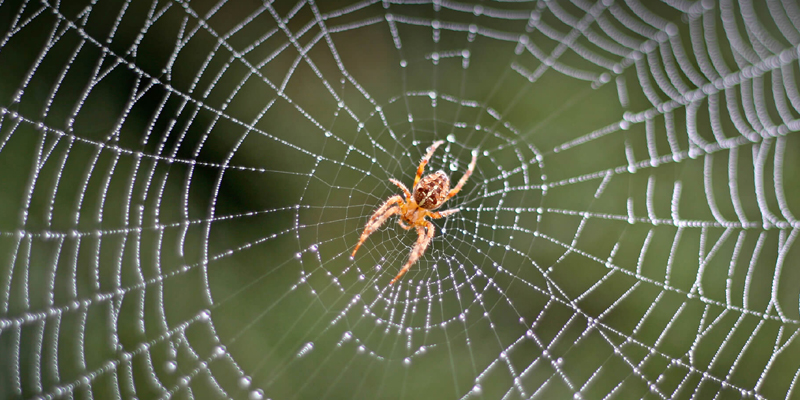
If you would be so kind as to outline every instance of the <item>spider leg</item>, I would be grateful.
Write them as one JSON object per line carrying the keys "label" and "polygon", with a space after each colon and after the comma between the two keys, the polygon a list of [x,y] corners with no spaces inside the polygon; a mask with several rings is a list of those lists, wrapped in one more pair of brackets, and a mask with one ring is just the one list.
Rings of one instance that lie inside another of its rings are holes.
{"label": "spider leg", "polygon": [[471,162],[467,170],[454,188],[450,190],[448,194],[446,199],[452,198],[454,196],[459,192],[469,178],[473,172],[476,164],[477,156],[477,152],[474,152],[472,158]]}
{"label": "spider leg", "polygon": [[435,230],[434,225],[429,221],[425,220],[424,225],[417,225],[418,239],[410,254],[408,261],[395,278],[389,283],[392,284],[402,277],[419,258],[425,251],[433,237]]}
{"label": "spider leg", "polygon": [[404,223],[402,219],[398,219],[398,224],[403,228],[406,230],[408,230],[412,228],[412,226],[410,226]]}
{"label": "spider leg", "polygon": [[446,217],[460,211],[460,209],[448,209],[450,210],[446,210],[438,212],[432,212],[428,214],[434,219],[438,219]]}
{"label": "spider leg", "polygon": [[403,198],[399,195],[394,195],[381,205],[373,214],[368,221],[360,238],[351,256],[354,257],[359,248],[369,236],[369,235],[375,231],[390,217],[395,214],[401,213],[402,211],[401,207],[396,204],[404,204]]}
{"label": "spider leg", "polygon": [[397,180],[389,178],[391,179],[388,180],[400,188],[403,192],[407,201],[409,199],[411,198],[411,194],[408,188],[401,182]]}
{"label": "spider leg", "polygon": [[418,167],[414,182],[412,188],[416,188],[417,185],[422,176],[425,167],[429,161],[435,151],[440,145],[445,142],[440,140],[433,143],[428,150],[428,151],[421,161]]}

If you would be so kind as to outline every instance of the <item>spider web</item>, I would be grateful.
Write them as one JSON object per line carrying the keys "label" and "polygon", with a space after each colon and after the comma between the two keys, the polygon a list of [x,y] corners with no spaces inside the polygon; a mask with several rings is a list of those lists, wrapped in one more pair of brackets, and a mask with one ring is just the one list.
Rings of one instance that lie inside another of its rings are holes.
{"label": "spider web", "polygon": [[[6,0],[0,3],[0,314],[0,386],[4,398],[505,398],[770,398],[798,398],[800,269],[797,264],[800,94],[797,83],[800,42],[800,5],[793,1],[447,1],[50,1]],[[426,172],[442,169],[457,181],[477,151],[477,168],[462,191],[445,205],[461,212],[434,222],[438,230],[427,252],[397,284],[390,285],[417,238],[390,221],[368,239],[354,260],[349,256],[371,212],[397,190],[389,177],[410,185],[419,159],[434,140],[445,140]]]}

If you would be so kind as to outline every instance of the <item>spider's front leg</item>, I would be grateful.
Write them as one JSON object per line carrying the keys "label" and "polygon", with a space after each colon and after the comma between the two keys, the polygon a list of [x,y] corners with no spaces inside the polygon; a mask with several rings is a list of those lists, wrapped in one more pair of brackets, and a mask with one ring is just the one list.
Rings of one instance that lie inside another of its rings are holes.
{"label": "spider's front leg", "polygon": [[402,277],[421,256],[424,253],[433,237],[435,230],[434,225],[429,221],[425,220],[425,224],[417,226],[418,237],[417,241],[410,254],[408,261],[395,278],[389,283],[392,284]]}
{"label": "spider's front leg", "polygon": [[354,257],[359,248],[369,236],[369,235],[375,231],[391,216],[402,212],[401,207],[397,205],[405,203],[403,199],[400,195],[395,195],[390,198],[374,212],[365,226],[364,230],[351,256]]}

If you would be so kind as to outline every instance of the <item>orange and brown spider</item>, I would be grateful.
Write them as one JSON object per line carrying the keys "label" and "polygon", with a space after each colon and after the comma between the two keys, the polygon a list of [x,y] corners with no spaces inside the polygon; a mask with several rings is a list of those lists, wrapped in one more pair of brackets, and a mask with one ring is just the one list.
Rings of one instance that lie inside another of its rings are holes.
{"label": "orange and brown spider", "polygon": [[442,170],[422,177],[425,167],[435,151],[445,141],[438,141],[433,143],[419,165],[416,174],[413,187],[413,193],[401,182],[394,179],[389,180],[403,191],[405,199],[399,195],[394,195],[384,202],[373,214],[365,226],[364,230],[352,254],[351,259],[372,232],[376,231],[389,217],[395,214],[399,214],[398,224],[406,230],[416,227],[418,238],[411,252],[407,262],[390,284],[394,283],[407,272],[425,251],[433,237],[435,229],[434,225],[424,217],[430,216],[435,219],[442,218],[460,211],[460,209],[451,209],[439,212],[433,211],[458,193],[471,175],[476,165],[477,153],[473,152],[472,160],[467,170],[455,187],[451,191],[449,176]]}

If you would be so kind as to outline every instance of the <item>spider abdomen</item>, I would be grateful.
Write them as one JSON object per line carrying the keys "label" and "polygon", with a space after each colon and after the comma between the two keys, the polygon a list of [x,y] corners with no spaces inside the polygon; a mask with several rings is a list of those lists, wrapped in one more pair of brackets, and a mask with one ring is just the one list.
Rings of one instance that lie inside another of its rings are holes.
{"label": "spider abdomen", "polygon": [[450,183],[449,178],[445,172],[438,171],[422,178],[414,189],[413,197],[419,207],[430,210],[438,207],[446,201],[450,188]]}

